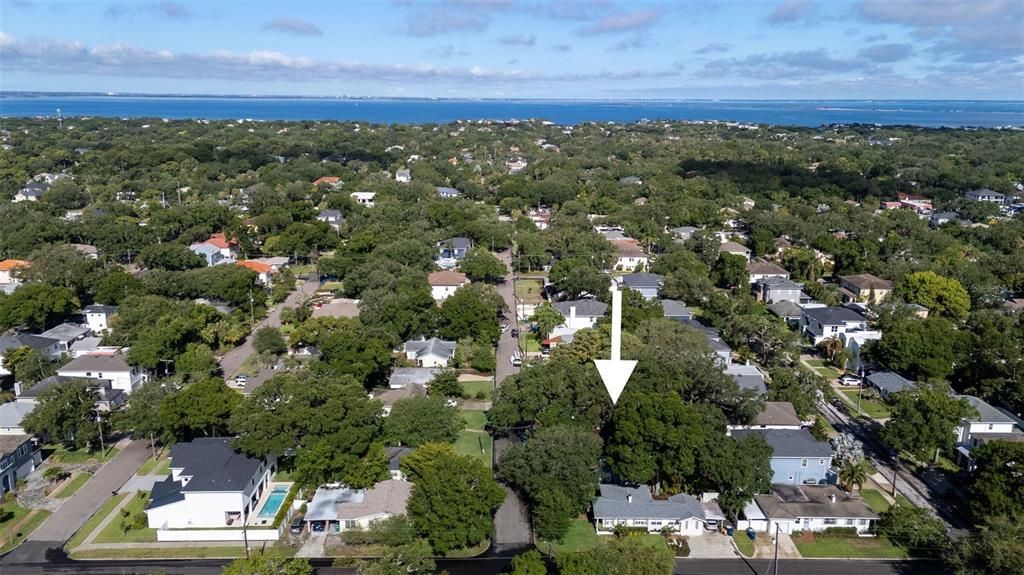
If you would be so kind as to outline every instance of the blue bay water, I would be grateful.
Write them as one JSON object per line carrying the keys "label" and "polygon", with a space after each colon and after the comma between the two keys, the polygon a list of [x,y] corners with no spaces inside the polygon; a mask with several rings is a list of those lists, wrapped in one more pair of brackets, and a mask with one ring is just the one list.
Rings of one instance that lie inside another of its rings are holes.
{"label": "blue bay water", "polygon": [[736,122],[813,127],[841,123],[853,123],[934,127],[1024,127],[1024,101],[916,101],[908,100],[838,101],[783,100],[775,101],[583,101],[549,100],[457,100],[195,97],[124,96],[29,96],[0,94],[0,116],[55,116],[59,108],[63,117],[92,116],[132,118],[292,120],[347,120],[394,124],[429,123],[446,123],[458,120],[480,120],[543,119],[559,124],[575,124],[588,121],[625,123],[641,120],[732,121]]}

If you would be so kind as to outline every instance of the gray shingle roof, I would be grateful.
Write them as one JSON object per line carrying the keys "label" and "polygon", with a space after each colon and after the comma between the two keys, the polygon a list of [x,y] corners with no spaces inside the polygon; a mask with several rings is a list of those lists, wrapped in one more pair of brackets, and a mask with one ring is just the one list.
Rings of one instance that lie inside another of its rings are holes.
{"label": "gray shingle roof", "polygon": [[600,484],[600,494],[593,504],[594,518],[643,519],[676,519],[685,520],[691,518],[704,519],[704,511],[699,502],[692,496],[685,494],[674,495],[667,500],[653,500],[648,486],[628,487],[610,484]]}
{"label": "gray shingle roof", "polygon": [[0,353],[6,352],[7,350],[26,346],[36,350],[43,350],[53,345],[59,341],[55,339],[31,334],[15,334],[11,335],[0,335]]}
{"label": "gray shingle roof", "polygon": [[889,393],[895,393],[914,386],[915,382],[907,379],[894,372],[887,371],[877,372],[868,375],[866,379],[868,383],[881,390],[884,390]]}
{"label": "gray shingle roof", "polygon": [[399,387],[411,384],[427,385],[441,370],[438,368],[424,368],[416,367],[404,368],[400,367],[394,369],[389,378],[389,385],[392,387]]}
{"label": "gray shingle roof", "polygon": [[113,305],[94,304],[85,307],[83,311],[87,314],[99,314],[112,315],[117,313],[118,307]]}
{"label": "gray shingle roof", "polygon": [[456,197],[462,194],[460,191],[454,188],[448,187],[440,186],[436,188],[437,194],[442,197]]}
{"label": "gray shingle roof", "polygon": [[180,481],[175,481],[171,475],[169,475],[161,481],[154,483],[150,496],[150,500],[145,509],[148,510],[168,505],[185,499],[182,490],[182,486]]}
{"label": "gray shingle roof", "polygon": [[67,342],[73,340],[90,333],[90,329],[86,326],[82,326],[66,323],[62,324],[44,332],[40,336],[57,340],[61,342]]}
{"label": "gray shingle roof", "polygon": [[440,241],[440,246],[453,249],[461,249],[465,250],[472,247],[472,240],[466,237],[455,237]]}
{"label": "gray shingle roof", "polygon": [[599,317],[604,316],[608,308],[608,305],[600,301],[588,299],[564,301],[554,303],[553,307],[566,318],[570,317],[572,307],[576,307],[576,317]]}
{"label": "gray shingle roof", "polygon": [[803,289],[802,285],[787,278],[779,277],[767,277],[769,278],[760,279],[757,283],[770,289],[784,290]]}
{"label": "gray shingle roof", "polygon": [[789,402],[775,402],[767,401],[763,403],[761,412],[757,415],[751,423],[754,425],[800,425],[801,421],[797,414],[793,405]]}
{"label": "gray shingle roof", "polygon": [[773,457],[802,457],[813,458],[830,457],[834,454],[831,447],[827,442],[817,441],[806,428],[798,430],[738,430],[733,432],[733,436],[739,439],[755,434],[761,435],[773,450]]}
{"label": "gray shingle roof", "polygon": [[634,288],[651,288],[649,287],[659,288],[664,284],[664,277],[658,274],[648,273],[635,273],[622,275],[622,281],[627,287]]}
{"label": "gray shingle roof", "polygon": [[772,313],[782,318],[799,318],[802,313],[802,308],[794,302],[788,301],[781,301],[767,306],[768,310]]}
{"label": "gray shingle roof", "polygon": [[764,382],[764,376],[755,366],[735,365],[731,365],[726,368],[725,373],[731,377],[742,389],[751,390],[761,395],[767,393],[767,388]]}
{"label": "gray shingle roof", "polygon": [[865,322],[866,318],[858,312],[846,307],[832,306],[833,307],[810,308],[803,309],[803,314],[816,321],[824,325],[840,325],[847,322]]}
{"label": "gray shingle roof", "polygon": [[0,405],[0,428],[13,428],[20,427],[23,418],[33,411],[35,404],[24,402],[12,401]]}
{"label": "gray shingle roof", "polygon": [[[757,504],[769,519],[821,518],[855,518],[876,519],[880,518],[866,503],[863,499],[851,497],[833,485],[773,485],[771,495],[760,495],[755,497]],[[835,503],[830,500],[830,495],[835,495]]]}
{"label": "gray shingle roof", "polygon": [[969,421],[977,423],[1015,423],[1014,419],[1005,414],[979,398],[969,395],[953,395],[954,398],[966,400],[978,413],[978,417],[970,418]]}
{"label": "gray shingle roof", "polygon": [[131,367],[126,361],[124,356],[120,354],[96,354],[94,355],[83,355],[73,360],[59,369],[58,373],[63,372],[94,371],[99,372],[130,371]]}
{"label": "gray shingle roof", "polygon": [[396,471],[400,469],[400,460],[413,451],[413,448],[405,447],[392,446],[385,448],[389,461],[388,468],[392,471]]}
{"label": "gray shingle roof", "polygon": [[247,486],[262,463],[259,459],[248,457],[234,450],[231,445],[232,437],[211,437],[209,438],[198,438],[188,443],[177,443],[171,448],[171,468],[183,468],[181,475],[193,477],[187,484],[181,488],[181,492],[226,492],[241,491]]}
{"label": "gray shingle roof", "polygon": [[667,318],[684,318],[688,319],[693,317],[693,311],[685,306],[682,302],[675,300],[670,300],[666,299],[660,301],[663,309],[663,316]]}
{"label": "gray shingle roof", "polygon": [[430,355],[445,358],[451,358],[455,351],[457,342],[453,341],[447,341],[434,337],[427,340],[405,342],[404,349],[405,353],[414,352],[416,358],[421,358]]}

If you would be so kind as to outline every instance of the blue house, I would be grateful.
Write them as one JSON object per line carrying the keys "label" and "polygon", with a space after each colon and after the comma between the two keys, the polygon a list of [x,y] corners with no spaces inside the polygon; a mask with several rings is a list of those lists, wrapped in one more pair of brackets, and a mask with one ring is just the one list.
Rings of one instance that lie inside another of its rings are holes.
{"label": "blue house", "polygon": [[832,465],[833,451],[829,443],[816,440],[807,429],[794,430],[788,429],[766,429],[762,430],[736,430],[731,433],[736,439],[740,440],[751,435],[760,435],[772,449],[771,467],[773,472],[772,484],[829,484],[834,482],[834,474],[831,470]]}

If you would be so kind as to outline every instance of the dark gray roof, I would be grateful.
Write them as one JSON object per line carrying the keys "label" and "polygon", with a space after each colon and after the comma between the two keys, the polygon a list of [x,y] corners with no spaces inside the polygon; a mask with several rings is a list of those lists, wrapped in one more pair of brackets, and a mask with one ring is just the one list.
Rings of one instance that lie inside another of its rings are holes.
{"label": "dark gray roof", "polygon": [[[44,392],[52,387],[78,380],[84,380],[84,378],[77,378],[58,375],[52,375],[41,380],[19,394],[19,398],[33,399],[41,396]],[[100,395],[100,402],[106,402],[118,404],[123,394],[122,390],[111,388],[111,380],[107,379],[88,379],[89,382],[96,387]]]}
{"label": "dark gray roof", "polygon": [[126,360],[125,356],[119,353],[117,354],[102,354],[84,355],[76,358],[67,364],[58,369],[58,373],[63,372],[94,371],[98,372],[125,371],[130,371],[131,367]]}
{"label": "dark gray roof", "polygon": [[781,301],[767,306],[767,309],[772,313],[782,318],[799,318],[803,311],[801,307],[795,303],[790,301]]}
{"label": "dark gray roof", "polygon": [[440,246],[455,249],[468,249],[472,247],[472,243],[471,239],[464,237],[455,237],[440,241]]}
{"label": "dark gray roof", "polygon": [[61,342],[66,342],[71,341],[90,333],[89,327],[66,323],[64,323],[55,327],[40,334],[41,337],[55,339]]}
{"label": "dark gray roof", "polygon": [[188,483],[180,489],[184,492],[226,492],[241,491],[247,486],[262,463],[259,459],[248,457],[234,450],[231,445],[232,437],[212,437],[210,438],[198,438],[188,443],[177,443],[171,448],[171,468],[183,468],[181,475],[193,477]]}
{"label": "dark gray roof", "polygon": [[16,333],[17,334],[0,335],[0,354],[8,350],[26,346],[36,350],[43,350],[57,343],[57,339],[32,334]]}
{"label": "dark gray roof", "polygon": [[87,314],[100,314],[111,315],[116,314],[119,306],[98,304],[94,304],[85,307],[83,311]]}
{"label": "dark gray roof", "polygon": [[441,186],[435,188],[439,196],[444,197],[453,197],[461,195],[460,191],[454,188]]}
{"label": "dark gray roof", "polygon": [[[878,519],[879,517],[862,498],[852,498],[834,485],[772,485],[772,494],[755,496],[757,504],[769,519],[824,518],[853,518]],[[835,502],[831,502],[830,495],[835,497]]]}
{"label": "dark gray roof", "polygon": [[817,441],[807,429],[793,430],[769,430],[738,430],[733,432],[733,436],[739,439],[755,434],[761,435],[773,450],[773,457],[802,457],[813,458],[830,457],[834,454],[831,447],[827,442]]}
{"label": "dark gray roof", "polygon": [[320,211],[318,215],[318,219],[342,219],[342,214],[339,210],[331,209],[326,209]]}
{"label": "dark gray roof", "polygon": [[1005,414],[979,398],[969,395],[953,395],[954,398],[966,400],[978,413],[977,417],[968,418],[969,421],[977,423],[1015,423],[1014,419]]}
{"label": "dark gray roof", "polygon": [[726,368],[725,373],[731,377],[739,386],[742,389],[755,391],[759,395],[767,394],[767,388],[764,381],[764,376],[755,366],[735,365],[731,365]]}
{"label": "dark gray roof", "polygon": [[873,386],[881,390],[884,390],[889,393],[895,393],[914,386],[915,382],[904,378],[895,372],[887,371],[873,373],[867,376],[866,380]]}
{"label": "dark gray roof", "polygon": [[385,449],[388,456],[389,462],[388,466],[389,470],[396,471],[400,469],[400,460],[413,451],[413,448],[405,447],[391,446],[393,447],[386,447]]}
{"label": "dark gray roof", "polygon": [[983,189],[972,190],[966,193],[967,196],[977,197],[984,196],[990,196],[999,198],[1003,198],[1006,196],[1004,194],[985,188],[981,188]]}
{"label": "dark gray roof", "polygon": [[802,285],[787,278],[774,276],[758,280],[757,283],[770,289],[787,290],[802,289]]}
{"label": "dark gray roof", "polygon": [[455,351],[457,342],[453,341],[447,341],[434,337],[427,340],[405,342],[404,349],[406,353],[413,352],[417,358],[420,358],[429,355],[446,358],[451,358]]}
{"label": "dark gray roof", "polygon": [[683,318],[688,319],[693,317],[693,311],[685,306],[681,301],[664,299],[661,303],[663,310],[663,316],[667,318]]}
{"label": "dark gray roof", "polygon": [[566,318],[569,318],[572,306],[576,308],[576,315],[579,317],[600,317],[605,315],[609,305],[599,301],[590,299],[584,299],[580,300],[573,300],[557,302],[552,306]]}
{"label": "dark gray roof", "polygon": [[692,496],[685,494],[674,495],[667,500],[653,500],[648,486],[630,487],[608,484],[600,484],[600,494],[593,504],[594,518],[647,519],[684,519],[695,518],[704,519],[704,511],[699,502]]}
{"label": "dark gray roof", "polygon": [[664,282],[664,277],[658,274],[648,273],[635,273],[622,275],[622,281],[627,287],[634,288],[646,288],[651,287],[660,288]]}
{"label": "dark gray roof", "polygon": [[0,459],[14,452],[24,444],[32,440],[32,436],[25,434],[19,434],[15,435],[0,435]]}
{"label": "dark gray roof", "polygon": [[150,500],[145,509],[148,510],[160,507],[184,500],[184,496],[182,492],[182,486],[180,481],[175,481],[172,475],[168,475],[166,478],[153,484],[152,490],[150,494]]}
{"label": "dark gray roof", "polygon": [[810,308],[804,308],[803,313],[812,319],[824,325],[839,325],[848,322],[865,322],[866,318],[858,312],[846,307],[832,306],[833,307]]}

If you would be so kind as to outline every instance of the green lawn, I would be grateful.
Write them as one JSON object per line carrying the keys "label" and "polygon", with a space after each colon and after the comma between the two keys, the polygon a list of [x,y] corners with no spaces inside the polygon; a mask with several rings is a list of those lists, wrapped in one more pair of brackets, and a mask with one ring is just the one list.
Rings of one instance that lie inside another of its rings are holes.
{"label": "green lawn", "polygon": [[66,498],[72,495],[86,483],[92,475],[86,472],[78,472],[71,479],[67,481],[55,492],[51,494],[52,497],[59,498]]}
{"label": "green lawn", "polygon": [[515,283],[515,295],[521,301],[526,304],[540,304],[543,300],[542,296],[543,288],[543,284],[541,280],[529,279],[518,279]]}
{"label": "green lawn", "polygon": [[107,515],[126,497],[131,494],[126,493],[122,493],[108,499],[101,507],[79,530],[65,546],[66,549],[71,550],[83,544],[85,540],[98,526]]}
{"label": "green lawn", "polygon": [[[862,396],[861,401],[861,408],[871,419],[885,419],[891,417],[891,412],[886,406],[879,402]],[[842,390],[842,394],[849,400],[852,406],[857,406],[858,390],[854,389],[852,390]]]}
{"label": "green lawn", "polygon": [[[571,524],[560,542],[538,541],[537,547],[541,552],[552,555],[585,551],[598,545],[612,540],[615,536],[607,535],[598,536],[594,527],[587,519],[577,518]],[[666,546],[665,538],[658,534],[628,536],[626,540],[642,546]]]}
{"label": "green lawn", "polygon": [[462,410],[460,413],[466,425],[467,429],[484,431],[487,420],[485,411]]}
{"label": "green lawn", "polygon": [[170,459],[165,456],[165,452],[161,448],[156,458],[152,457],[148,458],[138,470],[137,475],[166,475],[169,471]]}
{"label": "green lawn", "polygon": [[0,521],[0,554],[5,553],[18,545],[51,514],[48,510],[37,510],[32,517],[14,532],[13,527],[27,515],[30,510],[22,507],[15,502],[7,502],[0,507],[5,512],[13,512],[12,516],[4,521]]}
{"label": "green lawn", "polygon": [[322,284],[319,289],[322,291],[329,291],[333,292],[342,290],[343,286],[342,282],[338,281],[329,281]]}
{"label": "green lawn", "polygon": [[133,529],[123,532],[121,526],[123,511],[129,512],[128,520],[137,513],[142,513],[148,501],[148,492],[139,492],[130,494],[131,499],[104,529],[94,538],[94,543],[145,542],[156,542],[156,528]]}
{"label": "green lawn", "polygon": [[231,559],[245,556],[245,547],[238,546],[204,547],[143,548],[117,549],[95,549],[78,552],[71,554],[72,559],[143,559],[150,558],[161,559],[224,558]]}
{"label": "green lawn", "polygon": [[49,460],[54,463],[75,464],[82,464],[92,461],[107,461],[113,458],[119,451],[117,448],[109,447],[102,454],[98,452],[89,452],[85,450],[69,450],[62,445],[48,444],[43,447],[42,450]]}
{"label": "green lawn", "polygon": [[526,352],[537,352],[541,351],[541,344],[537,333],[526,330],[520,332],[519,341],[520,347]]}
{"label": "green lawn", "polygon": [[486,400],[490,400],[493,396],[493,383],[489,380],[481,380],[479,381],[465,381],[461,382],[462,389],[468,399],[476,399],[478,393],[483,392]]}
{"label": "green lawn", "polygon": [[248,377],[254,377],[260,373],[261,369],[257,362],[258,361],[257,354],[252,354],[245,359],[234,374],[227,374],[231,377],[239,375],[244,375]]}
{"label": "green lawn", "polygon": [[734,531],[733,538],[738,548],[743,555],[747,557],[753,557],[755,550],[754,541],[749,538],[745,530],[737,530]]}
{"label": "green lawn", "polygon": [[[459,433],[454,444],[454,450],[458,453],[478,457],[484,462],[487,467],[491,467],[493,444],[493,439],[486,432],[464,431]],[[482,442],[483,448],[482,453],[480,446]]]}
{"label": "green lawn", "polygon": [[879,491],[872,489],[863,489],[861,492],[861,496],[864,500],[875,512],[880,514],[888,510],[891,505],[890,504]]}
{"label": "green lawn", "polygon": [[906,551],[894,545],[886,537],[861,538],[857,537],[849,538],[818,538],[810,542],[801,537],[792,538],[803,558],[861,558],[904,559],[908,557]]}

